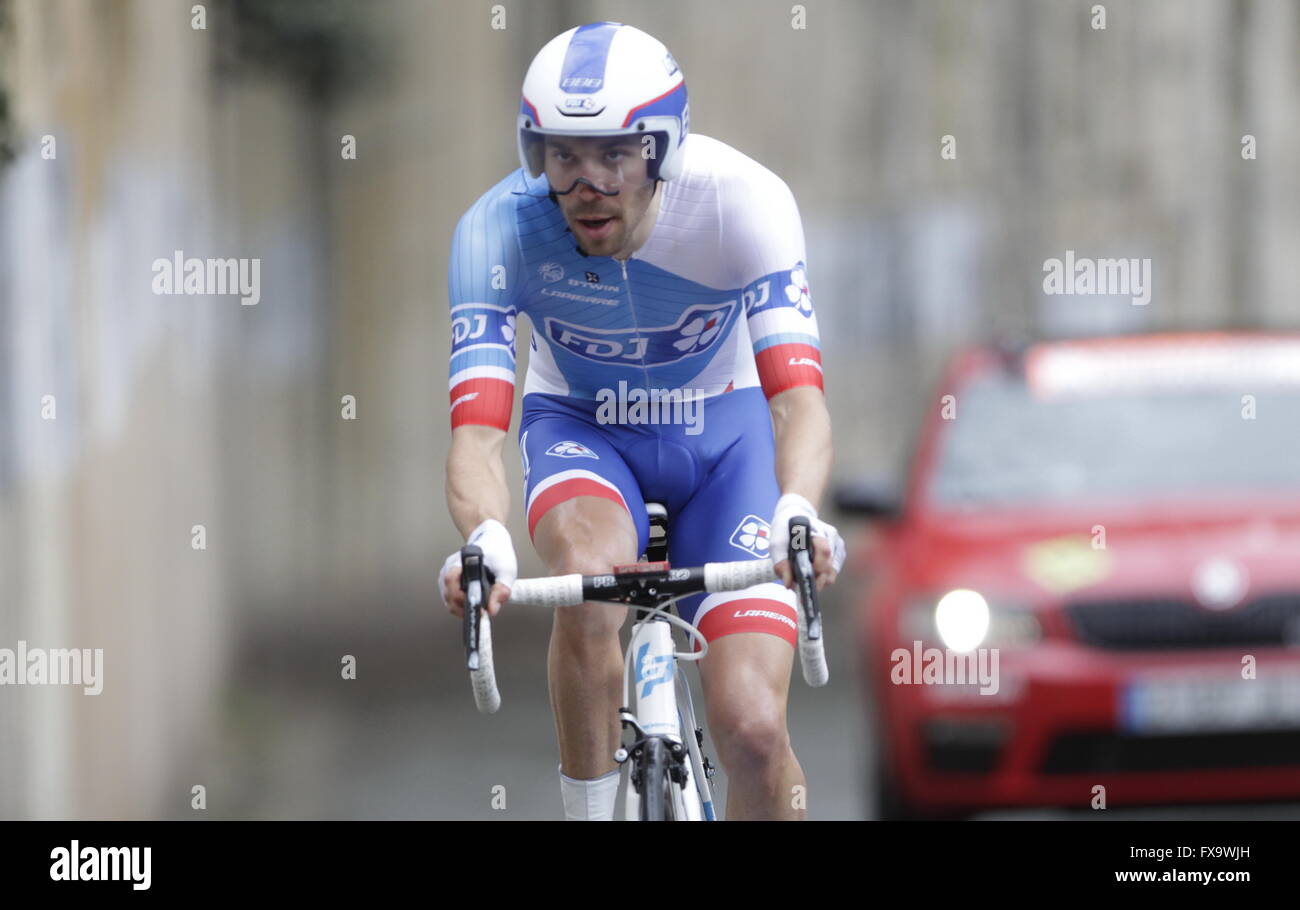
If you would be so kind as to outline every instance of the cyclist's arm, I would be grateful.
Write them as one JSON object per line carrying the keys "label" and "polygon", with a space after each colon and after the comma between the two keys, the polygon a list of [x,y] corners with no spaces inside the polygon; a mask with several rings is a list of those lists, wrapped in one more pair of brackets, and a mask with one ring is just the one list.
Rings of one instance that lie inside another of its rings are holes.
{"label": "cyclist's arm", "polygon": [[[522,271],[508,177],[481,197],[459,221],[454,232],[448,269],[448,290],[452,339],[449,367],[449,408],[453,443],[447,460],[446,495],[453,522],[466,539],[487,520],[499,522],[502,527],[489,526],[480,540],[488,567],[512,577],[516,562],[505,526],[509,508],[509,495],[502,455],[504,440],[510,425],[515,379],[515,331],[518,312],[516,291]],[[441,574],[444,598],[453,614],[460,615],[464,599],[459,587],[460,568],[449,559]],[[488,599],[490,612],[495,614],[509,591],[499,580]]]}
{"label": "cyclist's arm", "polygon": [[491,426],[479,425],[463,425],[453,430],[451,449],[448,456],[446,474],[446,492],[449,509],[456,526],[465,538],[484,521],[492,518],[505,525],[509,510],[509,489],[504,470],[503,451],[506,432]]}
{"label": "cyclist's arm", "polygon": [[798,494],[817,507],[826,486],[832,465],[832,443],[831,422],[822,390],[816,386],[804,385],[789,388],[770,399],[776,449],[776,475],[781,492]]}
{"label": "cyclist's arm", "polygon": [[513,197],[503,189],[509,182],[509,177],[481,197],[459,221],[454,232],[448,269],[448,286],[452,341],[449,365],[449,397],[452,444],[447,463],[446,492],[453,521],[465,537],[489,518],[505,524],[510,503],[502,456],[504,440],[510,425],[515,383],[515,335],[517,310],[515,293],[522,271],[515,231]]}
{"label": "cyclist's arm", "polygon": [[[771,408],[776,448],[776,476],[786,509],[792,504],[783,497],[791,493],[806,500],[815,511],[829,477],[832,453],[830,421],[824,398],[819,333],[808,284],[804,238],[797,204],[788,186],[773,173],[748,160],[724,186],[723,216],[732,239],[729,249],[736,251],[735,265],[741,285],[758,378]],[[827,537],[815,535],[812,541],[818,588],[835,579],[832,546]],[[776,568],[788,587],[794,583],[789,562],[783,559]],[[774,521],[786,514],[779,509]]]}
{"label": "cyclist's arm", "polygon": [[[506,431],[491,426],[467,424],[454,428],[452,435],[452,444],[447,463],[446,492],[449,509],[456,527],[468,539],[474,530],[490,519],[505,524],[509,509],[509,491],[505,476],[502,452]],[[460,588],[460,567],[458,563],[445,565],[440,577],[444,602],[455,616],[464,615],[464,595]],[[489,593],[488,611],[495,616],[509,595],[508,583],[498,581]],[[505,557],[513,576],[514,554],[506,552]],[[491,567],[491,553],[484,549]],[[499,530],[488,534],[505,534],[504,530]]]}
{"label": "cyclist's arm", "polygon": [[[803,385],[786,389],[770,399],[775,439],[776,473],[781,493],[800,495],[816,508],[827,484],[833,458],[831,424],[822,389],[816,386]],[[818,589],[835,580],[831,544],[820,537],[813,537],[813,559]],[[777,573],[788,587],[794,584],[792,572],[787,561],[777,564]]]}
{"label": "cyclist's arm", "polygon": [[824,396],[819,333],[807,280],[805,244],[798,207],[790,189],[779,177],[747,158],[744,167],[724,183],[724,213],[735,256],[734,267],[743,287],[747,323],[758,377],[771,410],[776,444],[776,475],[782,494],[796,493],[816,506],[826,486],[831,464],[831,429]]}

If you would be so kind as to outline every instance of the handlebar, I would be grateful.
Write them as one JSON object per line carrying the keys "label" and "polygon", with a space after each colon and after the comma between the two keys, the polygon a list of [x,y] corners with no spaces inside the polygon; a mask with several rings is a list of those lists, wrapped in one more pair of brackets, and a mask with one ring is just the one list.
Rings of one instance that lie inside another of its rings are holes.
{"label": "handlebar", "polygon": [[[666,563],[646,563],[617,573],[589,576],[576,574],[516,580],[510,589],[508,604],[554,608],[572,606],[591,601],[653,605],[666,598],[700,592],[715,593],[739,590],[778,578],[770,559],[707,563],[694,568],[672,568]],[[486,603],[493,579],[478,546],[463,547],[461,585],[467,596],[464,618],[464,641],[476,704],[481,713],[495,713],[501,701],[493,669],[490,624]],[[829,676],[824,647],[822,623],[811,557],[811,527],[806,518],[797,517],[790,520],[789,558],[798,597],[798,647],[804,679],[813,688],[827,684]]]}

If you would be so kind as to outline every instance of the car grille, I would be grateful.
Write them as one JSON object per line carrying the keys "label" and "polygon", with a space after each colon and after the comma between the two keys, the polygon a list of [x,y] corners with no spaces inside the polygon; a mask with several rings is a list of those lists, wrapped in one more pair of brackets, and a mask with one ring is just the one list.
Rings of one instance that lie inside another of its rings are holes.
{"label": "car grille", "polygon": [[933,771],[964,773],[990,773],[996,769],[1011,731],[1009,724],[1003,719],[984,720],[976,719],[938,719],[922,725],[921,735],[927,766]]}
{"label": "car grille", "polygon": [[1300,593],[1260,597],[1242,606],[1219,612],[1208,610],[1190,601],[1174,599],[1142,599],[1078,602],[1066,606],[1064,612],[1082,642],[1100,648],[1121,650],[1156,649],[1189,649],[1300,644]]}
{"label": "car grille", "polygon": [[1064,733],[1053,740],[1042,761],[1041,770],[1046,774],[1163,771],[1180,771],[1300,766],[1300,730],[1284,730],[1241,733],[1205,733],[1162,736],[1132,736],[1106,731]]}

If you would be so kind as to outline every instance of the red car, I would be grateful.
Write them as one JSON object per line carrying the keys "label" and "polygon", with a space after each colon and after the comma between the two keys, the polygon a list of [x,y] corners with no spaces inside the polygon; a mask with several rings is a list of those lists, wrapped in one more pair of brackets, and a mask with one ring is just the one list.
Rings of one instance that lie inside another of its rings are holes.
{"label": "red car", "polygon": [[903,506],[862,490],[840,489],[840,509],[881,518],[854,563],[868,578],[862,641],[879,748],[873,782],[881,817],[952,817],[1002,807],[1101,807],[1300,798],[1300,335],[1218,333],[1157,335],[1043,343],[1014,355],[982,348],[956,356],[940,386],[913,459]]}

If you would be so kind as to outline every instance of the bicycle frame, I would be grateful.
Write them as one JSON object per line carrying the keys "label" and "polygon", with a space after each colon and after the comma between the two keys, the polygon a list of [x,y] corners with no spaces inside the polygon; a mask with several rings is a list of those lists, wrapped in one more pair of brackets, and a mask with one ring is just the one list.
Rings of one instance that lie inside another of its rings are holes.
{"label": "bicycle frame", "polygon": [[[682,782],[672,779],[669,785],[676,820],[716,820],[704,761],[696,734],[697,727],[688,681],[676,656],[670,623],[657,616],[634,623],[625,661],[624,692],[633,688],[635,711],[619,713],[624,725],[632,728],[640,738],[658,737],[685,750],[674,755],[674,760],[680,762]],[[625,819],[639,820],[641,797],[629,774],[625,802]],[[632,757],[624,748],[617,755]]]}

